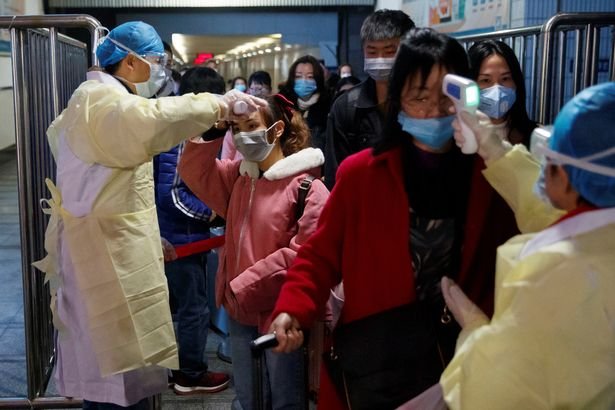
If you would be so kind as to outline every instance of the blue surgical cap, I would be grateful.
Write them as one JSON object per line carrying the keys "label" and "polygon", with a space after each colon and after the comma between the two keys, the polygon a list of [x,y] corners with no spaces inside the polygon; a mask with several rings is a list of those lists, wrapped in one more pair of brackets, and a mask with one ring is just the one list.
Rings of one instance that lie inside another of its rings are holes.
{"label": "blue surgical cap", "polygon": [[[609,82],[587,88],[579,93],[562,108],[555,121],[552,136],[549,143],[550,148],[555,151],[577,159],[600,153],[615,146],[615,82]],[[593,172],[570,165],[565,165],[572,186],[586,200],[599,207],[615,207],[615,178]],[[611,154],[602,158],[593,160],[591,162],[615,169],[615,154]]]}
{"label": "blue surgical cap", "polygon": [[[139,55],[144,55],[150,53],[164,53],[164,47],[161,39],[153,27],[150,25],[141,21],[130,21],[122,24],[111,30],[107,37],[109,37],[125,46]],[[96,49],[96,55],[102,67],[106,67],[120,61],[127,56],[129,52],[106,38]]]}

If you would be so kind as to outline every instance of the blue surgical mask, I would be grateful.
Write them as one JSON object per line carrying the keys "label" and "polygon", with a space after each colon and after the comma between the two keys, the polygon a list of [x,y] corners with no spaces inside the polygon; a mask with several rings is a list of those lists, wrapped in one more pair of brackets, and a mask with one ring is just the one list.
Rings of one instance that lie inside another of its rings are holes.
{"label": "blue surgical mask", "polygon": [[241,92],[245,92],[246,90],[246,85],[244,84],[236,84],[234,87],[234,89],[239,91]]}
{"label": "blue surgical mask", "polygon": [[412,135],[418,141],[433,149],[440,149],[452,138],[454,130],[452,124],[455,117],[454,115],[443,117],[423,119],[413,118],[408,116],[401,110],[398,116],[398,121],[404,131]]}
{"label": "blue surgical mask", "polygon": [[294,91],[300,98],[305,99],[310,97],[317,89],[317,85],[315,79],[300,79],[295,79]]}
{"label": "blue surgical mask", "polygon": [[516,91],[514,89],[497,84],[493,86],[480,91],[480,101],[479,110],[486,114],[489,117],[493,119],[499,119],[505,116],[512,107],[516,100]]}

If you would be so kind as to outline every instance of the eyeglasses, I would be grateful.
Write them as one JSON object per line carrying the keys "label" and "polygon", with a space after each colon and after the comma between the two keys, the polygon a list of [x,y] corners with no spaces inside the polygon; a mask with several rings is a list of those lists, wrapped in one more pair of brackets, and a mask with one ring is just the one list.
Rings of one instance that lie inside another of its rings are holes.
{"label": "eyeglasses", "polygon": [[158,64],[164,67],[166,65],[168,57],[166,53],[159,53],[153,52],[139,55],[134,51],[120,42],[108,36],[107,36],[98,41],[100,45],[106,39],[110,40],[113,43],[119,47],[132,54],[143,61],[152,64]]}
{"label": "eyeglasses", "polygon": [[575,158],[553,150],[549,148],[549,140],[552,134],[552,126],[546,127],[538,127],[532,132],[530,144],[530,152],[535,158],[543,163],[548,162],[555,165],[567,165],[594,173],[611,177],[615,177],[615,168],[608,166],[594,163],[594,161],[611,156],[615,155],[615,146],[604,151],[580,158]]}
{"label": "eyeglasses", "polygon": [[266,94],[270,92],[270,90],[268,87],[258,86],[256,87],[250,87],[248,90],[249,93],[255,95],[257,95]]}
{"label": "eyeglasses", "polygon": [[142,55],[138,55],[136,56],[145,60],[151,64],[156,64],[160,65],[164,67],[166,66],[168,60],[168,56],[164,53],[147,53],[149,54]]}
{"label": "eyeglasses", "polygon": [[434,107],[438,107],[439,111],[448,113],[450,107],[454,104],[449,97],[443,96],[438,99],[437,101],[431,98],[426,98],[416,99],[414,98],[406,100],[409,107],[414,110],[422,112],[431,112]]}
{"label": "eyeglasses", "polygon": [[530,152],[535,159],[541,163],[546,161],[545,154],[548,150],[548,143],[552,133],[552,126],[545,126],[543,127],[538,127],[533,130],[530,139]]}

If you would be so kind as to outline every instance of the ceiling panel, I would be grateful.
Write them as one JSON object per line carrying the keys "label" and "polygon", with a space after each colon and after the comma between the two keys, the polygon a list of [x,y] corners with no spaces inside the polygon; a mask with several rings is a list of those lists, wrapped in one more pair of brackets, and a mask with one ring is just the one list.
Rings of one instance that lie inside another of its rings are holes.
{"label": "ceiling panel", "polygon": [[213,53],[215,58],[220,58],[224,53],[228,57],[232,55],[228,53],[241,48],[244,52],[262,50],[281,45],[281,35],[277,34],[248,36],[244,35],[238,36],[219,36],[197,35],[189,35],[174,33],[172,36],[172,44],[174,49],[184,62],[191,63],[198,53]]}
{"label": "ceiling panel", "polygon": [[302,7],[325,6],[375,6],[375,0],[49,0],[49,7],[88,8],[88,7],[105,8],[136,8],[145,7],[149,8],[168,7],[267,7]]}

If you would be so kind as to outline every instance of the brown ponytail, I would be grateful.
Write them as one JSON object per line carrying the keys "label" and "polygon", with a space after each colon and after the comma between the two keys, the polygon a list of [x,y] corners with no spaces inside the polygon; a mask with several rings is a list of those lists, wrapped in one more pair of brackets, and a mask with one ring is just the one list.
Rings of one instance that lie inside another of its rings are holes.
{"label": "brown ponytail", "polygon": [[284,123],[284,131],[280,139],[280,145],[284,155],[288,156],[301,150],[309,146],[310,135],[309,130],[300,112],[294,109],[294,104],[281,94],[276,94],[265,99],[268,101],[269,108],[262,111],[266,126],[268,127],[281,119]]}

